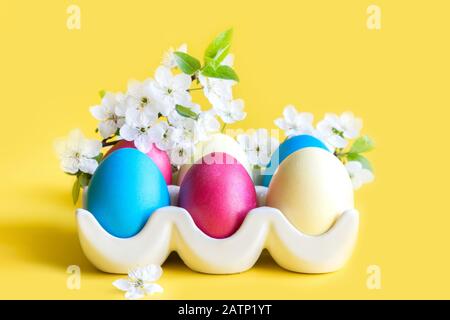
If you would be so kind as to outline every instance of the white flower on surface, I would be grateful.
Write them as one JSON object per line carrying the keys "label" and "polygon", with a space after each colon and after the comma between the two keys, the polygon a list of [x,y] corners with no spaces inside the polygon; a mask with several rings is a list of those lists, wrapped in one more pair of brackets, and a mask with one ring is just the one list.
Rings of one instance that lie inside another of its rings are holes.
{"label": "white flower on surface", "polygon": [[335,148],[345,148],[348,143],[347,139],[352,139],[357,138],[362,128],[362,120],[359,118],[355,118],[351,112],[346,112],[339,116],[335,114],[327,113],[324,119],[317,124],[317,128],[319,136],[328,144]]}
{"label": "white flower on surface", "polygon": [[282,129],[287,137],[291,137],[302,134],[315,135],[315,131],[313,125],[313,116],[311,113],[303,112],[298,112],[295,106],[289,105],[284,108],[283,114],[283,118],[279,118],[275,120],[275,125]]}
{"label": "white flower on surface", "polygon": [[98,166],[97,160],[95,159],[100,153],[102,146],[101,142],[93,139],[86,139],[79,129],[75,129],[70,132],[67,139],[62,138],[55,141],[55,149],[61,161],[61,167],[63,171],[74,175],[80,171],[92,175]]}
{"label": "white flower on surface", "polygon": [[365,168],[363,168],[362,164],[358,161],[349,161],[345,166],[348,172],[352,182],[354,190],[358,189],[364,184],[372,182],[374,180],[374,176],[372,172],[369,170]]}
{"label": "white flower on surface", "polygon": [[149,265],[149,266],[138,268],[133,269],[129,271],[127,279],[120,279],[113,282],[113,286],[114,286],[120,290],[125,292],[125,299],[139,299],[143,298],[146,294],[163,293],[163,288],[159,285],[153,282],[159,280],[162,274],[162,270],[160,266],[154,265]]}
{"label": "white flower on surface", "polygon": [[144,153],[150,152],[153,142],[153,138],[151,134],[150,129],[154,122],[145,117],[141,117],[136,119],[131,120],[127,117],[126,122],[121,128],[120,131],[120,136],[124,139],[128,141],[133,141],[137,149]]}
{"label": "white flower on surface", "polygon": [[120,93],[115,94],[108,92],[102,99],[101,104],[91,107],[90,110],[91,114],[98,120],[100,121],[98,128],[100,133],[103,138],[108,138],[115,134],[117,130],[121,128],[125,121],[125,116],[126,106],[124,102],[124,95]]}
{"label": "white flower on surface", "polygon": [[177,65],[175,59],[174,52],[180,52],[187,53],[187,44],[183,43],[185,44],[180,45],[177,49],[175,49],[172,47],[164,53],[162,64],[166,67],[169,68],[173,68],[177,67]]}
{"label": "white flower on surface", "polygon": [[214,110],[224,123],[231,124],[235,122],[243,120],[246,116],[246,112],[243,111],[244,107],[244,100],[240,99],[229,101],[223,101],[215,107],[214,106]]}
{"label": "white flower on surface", "polygon": [[129,81],[126,99],[126,118],[130,121],[139,121],[138,117],[139,118],[145,118],[150,121],[153,121],[157,119],[159,106],[156,98],[153,94],[151,88],[152,79],[148,79],[142,82],[134,80]]}
{"label": "white flower on surface", "polygon": [[159,111],[162,115],[166,116],[175,108],[176,104],[185,105],[191,102],[191,96],[187,90],[189,89],[192,81],[190,76],[186,74],[181,74],[173,75],[171,69],[161,66],[155,71],[155,81],[152,82],[151,86],[153,94],[158,99]]}
{"label": "white flower on surface", "polygon": [[271,137],[267,129],[258,129],[252,134],[241,134],[236,137],[237,140],[242,147],[246,153],[248,158],[251,165],[256,166],[265,167],[269,162],[273,153],[279,145],[279,141],[275,138]]}

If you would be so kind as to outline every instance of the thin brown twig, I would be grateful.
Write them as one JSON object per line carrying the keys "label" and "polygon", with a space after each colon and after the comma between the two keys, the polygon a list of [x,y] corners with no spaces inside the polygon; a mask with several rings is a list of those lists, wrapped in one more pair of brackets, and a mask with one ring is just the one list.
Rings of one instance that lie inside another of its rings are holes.
{"label": "thin brown twig", "polygon": [[187,91],[189,92],[198,90],[202,90],[205,88],[203,86],[201,87],[188,89]]}
{"label": "thin brown twig", "polygon": [[107,141],[112,138],[114,137],[108,137],[110,138],[106,138],[102,140],[102,147],[112,146],[116,144],[120,141],[122,140],[122,139],[111,141]]}

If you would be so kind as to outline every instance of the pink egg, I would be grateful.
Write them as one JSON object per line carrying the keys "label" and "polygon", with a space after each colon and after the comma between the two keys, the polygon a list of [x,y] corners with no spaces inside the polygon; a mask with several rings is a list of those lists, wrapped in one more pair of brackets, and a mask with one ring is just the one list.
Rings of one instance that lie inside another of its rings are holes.
{"label": "pink egg", "polygon": [[254,185],[246,169],[232,157],[224,153],[211,153],[195,164],[190,168],[182,182],[179,194],[179,206],[184,208],[189,212],[197,226],[206,234],[214,238],[225,238],[230,236],[238,230],[249,211],[257,206],[257,198]]}
{"label": "pink egg", "polygon": [[[172,170],[169,157],[166,152],[159,149],[153,144],[151,150],[147,154],[148,157],[152,159],[159,169],[163,175],[164,179],[169,186],[172,182]],[[124,148],[131,148],[136,149],[133,141],[122,140],[116,144],[106,153],[105,157],[117,150]]]}

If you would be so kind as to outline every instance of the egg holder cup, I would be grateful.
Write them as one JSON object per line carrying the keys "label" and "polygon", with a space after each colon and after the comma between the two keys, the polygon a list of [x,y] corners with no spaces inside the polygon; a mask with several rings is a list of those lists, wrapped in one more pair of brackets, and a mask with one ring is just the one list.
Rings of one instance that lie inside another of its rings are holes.
{"label": "egg holder cup", "polygon": [[[278,265],[288,270],[301,273],[324,273],[336,271],[344,266],[351,255],[357,239],[359,220],[359,213],[354,208],[343,212],[329,230],[321,235],[313,236],[307,235],[296,229],[278,209],[265,206],[267,187],[257,186],[258,207],[250,211],[239,229],[230,237],[223,239],[211,238],[198,228],[186,209],[174,206],[178,200],[179,186],[169,186],[170,197],[172,206],[163,207],[152,213],[142,230],[131,238],[118,238],[108,233],[89,211],[80,208],[76,210],[79,238],[83,252],[95,267],[104,272],[120,274],[125,274],[133,267],[151,264],[162,265],[172,251],[176,251],[185,264],[194,271],[211,274],[231,274],[243,272],[250,269],[257,261],[263,249],[267,249]],[[83,206],[85,207],[86,189],[83,193]]]}

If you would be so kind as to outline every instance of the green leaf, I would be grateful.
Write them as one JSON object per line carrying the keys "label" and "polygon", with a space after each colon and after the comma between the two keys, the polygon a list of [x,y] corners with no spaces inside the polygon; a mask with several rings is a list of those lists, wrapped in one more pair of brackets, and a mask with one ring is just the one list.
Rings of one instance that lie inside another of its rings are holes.
{"label": "green leaf", "polygon": [[207,77],[223,79],[230,80],[239,81],[239,78],[235,71],[230,67],[225,65],[221,65],[216,68],[213,67],[213,65],[208,65],[203,69],[202,74],[203,75]]}
{"label": "green leaf", "polygon": [[94,158],[99,164],[103,158],[103,153],[101,153]]}
{"label": "green leaf", "polygon": [[80,187],[84,187],[88,186],[91,176],[90,174],[85,173],[81,173],[78,178],[79,183]]}
{"label": "green leaf", "polygon": [[77,202],[79,197],[80,191],[80,185],[78,177],[77,178],[74,183],[72,189],[72,195],[73,203],[75,206]]}
{"label": "green leaf", "polygon": [[220,64],[226,57],[229,53],[231,45],[231,44],[223,49],[222,49],[217,52],[216,56],[213,61],[218,64]]}
{"label": "green leaf", "polygon": [[104,95],[105,97],[106,91],[104,90],[100,90],[99,93],[100,98],[103,99]]}
{"label": "green leaf", "polygon": [[209,63],[213,60],[218,64],[225,58],[229,51],[233,34],[233,28],[223,32],[218,35],[210,44],[205,51],[204,57],[205,61],[205,65]]}
{"label": "green leaf", "polygon": [[178,66],[182,71],[184,73],[190,75],[194,74],[197,70],[198,71],[201,67],[200,61],[186,53],[180,52],[174,52],[174,54],[175,60]]}
{"label": "green leaf", "polygon": [[176,106],[176,110],[178,113],[179,114],[184,117],[189,118],[196,120],[198,120],[199,115],[193,111],[188,107],[187,107],[180,105],[177,104]]}
{"label": "green leaf", "polygon": [[370,138],[369,136],[365,135],[366,136],[362,136],[355,140],[349,152],[350,153],[356,153],[354,154],[368,152],[374,148],[374,143]]}
{"label": "green leaf", "polygon": [[347,159],[350,161],[357,161],[361,163],[362,167],[367,169],[373,172],[373,168],[369,160],[365,157],[359,154],[355,153],[350,153],[347,155]]}

